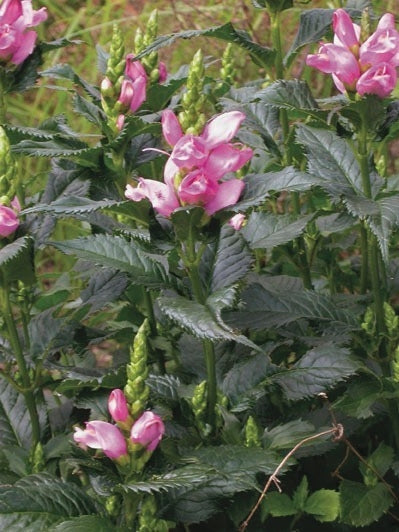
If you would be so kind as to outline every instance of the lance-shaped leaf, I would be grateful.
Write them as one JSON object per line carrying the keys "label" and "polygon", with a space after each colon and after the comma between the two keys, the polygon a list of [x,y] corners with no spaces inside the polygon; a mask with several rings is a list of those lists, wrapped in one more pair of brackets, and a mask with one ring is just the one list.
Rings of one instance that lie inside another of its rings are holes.
{"label": "lance-shaped leaf", "polygon": [[376,236],[380,247],[382,256],[387,265],[389,261],[389,248],[390,238],[394,229],[399,226],[399,195],[389,197],[380,199],[376,202],[380,211],[378,215],[370,216],[368,220],[371,229]]}
{"label": "lance-shaped leaf", "polygon": [[361,361],[352,356],[348,349],[347,349],[332,344],[319,347],[307,352],[300,360],[289,369],[277,373],[270,377],[270,381],[279,383],[287,398],[291,400],[297,400],[324,392],[339,382],[354,374],[363,367]]}
{"label": "lance-shaped leaf", "polygon": [[136,57],[139,59],[144,56],[156,51],[163,47],[171,45],[178,39],[190,39],[196,37],[212,37],[236,44],[248,51],[256,62],[264,66],[272,65],[275,57],[275,51],[269,48],[260,45],[251,40],[248,34],[241,30],[236,30],[230,22],[224,25],[213,27],[203,30],[189,30],[178,33],[174,33],[169,35],[160,36]]}
{"label": "lance-shaped leaf", "polygon": [[178,295],[173,296],[159,296],[157,300],[160,310],[170,319],[179,325],[182,329],[199,338],[204,339],[208,339],[214,342],[221,340],[232,340],[249,346],[255,349],[260,349],[243,335],[236,333],[220,320],[218,320],[212,307],[195,302]]}
{"label": "lance-shaped leaf", "polygon": [[31,443],[31,424],[29,415],[23,395],[17,392],[5,379],[1,378],[0,381],[0,437],[1,445],[16,445],[28,448]]}
{"label": "lance-shaped leaf", "polygon": [[265,287],[255,282],[245,290],[242,295],[244,310],[230,313],[228,322],[242,328],[259,329],[266,329],[276,327],[280,327],[302,318],[334,324],[343,325],[350,330],[359,329],[359,323],[354,314],[337,306],[329,296],[309,290],[291,290],[288,283],[286,290],[282,287]]}
{"label": "lance-shaped leaf", "polygon": [[107,518],[102,516],[88,515],[82,515],[84,516],[75,517],[64,521],[49,528],[47,532],[110,532],[110,530],[118,531],[119,529],[115,527],[113,523]]}
{"label": "lance-shaped leaf", "polygon": [[5,283],[9,283],[16,280],[20,280],[27,284],[33,283],[35,279],[32,251],[33,243],[31,238],[27,236],[24,236],[5,246],[0,251],[0,270]]}
{"label": "lance-shaped leaf", "polygon": [[65,482],[47,473],[30,475],[18,481],[12,486],[8,485],[0,486],[0,529],[5,530],[28,530],[36,532],[43,530],[48,530],[50,525],[58,521],[62,518],[82,515],[95,514],[97,510],[93,502],[80,487],[75,484]]}
{"label": "lance-shaped leaf", "polygon": [[258,212],[253,212],[250,216],[247,223],[241,232],[252,249],[265,248],[269,250],[276,246],[287,243],[301,235],[305,229],[308,222],[312,219],[313,215],[302,216],[296,219],[291,215],[277,215],[272,213]]}
{"label": "lance-shaped leaf", "polygon": [[99,265],[116,269],[129,273],[133,283],[152,287],[167,286],[171,284],[164,266],[151,255],[139,248],[137,242],[128,241],[121,237],[117,236],[98,234],[100,235],[91,236],[63,242],[52,242],[52,245],[64,253],[74,255],[78,257],[92,262]]}
{"label": "lance-shaped leaf", "polygon": [[64,196],[48,204],[38,204],[33,207],[28,208],[23,211],[23,214],[42,213],[50,213],[56,215],[68,215],[88,213],[94,212],[101,209],[108,208],[120,205],[122,203],[127,203],[114,200],[105,200],[95,201],[88,198],[72,195]]}
{"label": "lance-shaped leaf", "polygon": [[241,234],[229,226],[225,224],[221,230],[214,263],[211,282],[211,291],[213,292],[221,288],[228,287],[241,280],[249,270],[252,260],[251,254]]}
{"label": "lance-shaped leaf", "polygon": [[292,167],[287,167],[280,171],[261,174],[249,174],[244,179],[246,185],[242,199],[231,209],[237,211],[244,210],[250,207],[262,204],[269,195],[271,191],[283,191],[301,192],[309,190],[313,187],[322,185],[324,181],[317,176],[304,172]]}

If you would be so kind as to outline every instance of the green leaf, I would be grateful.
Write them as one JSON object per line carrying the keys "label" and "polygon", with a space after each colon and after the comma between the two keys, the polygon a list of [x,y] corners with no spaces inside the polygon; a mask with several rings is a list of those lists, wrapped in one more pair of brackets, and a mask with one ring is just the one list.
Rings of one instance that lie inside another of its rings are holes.
{"label": "green leaf", "polygon": [[377,203],[380,212],[376,215],[371,216],[368,220],[371,229],[376,236],[380,247],[383,259],[387,265],[389,262],[389,250],[390,238],[394,229],[399,226],[399,195],[395,195],[390,197],[379,199]]}
{"label": "green leaf", "polygon": [[284,517],[289,516],[296,515],[297,511],[292,501],[288,495],[284,493],[280,493],[276,491],[268,493],[261,503],[261,521],[264,522],[268,516],[268,515],[272,515],[274,517]]}
{"label": "green leaf", "polygon": [[284,244],[296,238],[302,234],[308,223],[312,218],[313,214],[303,216],[297,219],[293,216],[288,214],[277,215],[272,213],[260,212],[254,212],[250,215],[247,223],[241,232],[252,249],[265,248],[269,250],[279,245]]}
{"label": "green leaf", "polygon": [[271,429],[265,429],[265,431],[262,439],[267,450],[268,449],[291,449],[301,441],[315,434],[315,427],[307,421],[303,421],[299,419],[299,420],[292,421],[275,427]]}
{"label": "green leaf", "polygon": [[297,80],[278,80],[256,94],[255,97],[260,99],[263,104],[269,105],[292,112],[295,117],[307,117],[312,116],[320,120],[326,113],[320,110],[318,105],[311,92],[306,82]]}
{"label": "green leaf", "polygon": [[117,269],[130,274],[132,283],[136,284],[154,287],[167,286],[171,284],[163,264],[156,260],[154,256],[144,251],[138,246],[137,242],[129,241],[119,236],[104,235],[98,234],[98,235],[62,242],[51,242],[52,245],[64,253],[74,255],[82,259],[91,261],[99,265]]}
{"label": "green leaf", "polygon": [[13,242],[0,249],[0,268],[1,272],[4,277],[4,282],[9,283],[13,281],[21,281],[27,284],[32,284],[35,280],[35,276],[33,262],[33,240],[28,235],[17,239]]}
{"label": "green leaf", "polygon": [[282,388],[287,398],[291,400],[297,400],[324,392],[339,382],[354,374],[363,366],[361,362],[351,355],[348,349],[341,348],[332,344],[327,344],[308,351],[296,364],[289,369],[272,375],[269,379],[273,382],[277,382]]}
{"label": "green leaf", "polygon": [[307,513],[313,515],[314,518],[320,522],[330,522],[334,521],[338,518],[340,511],[340,496],[338,492],[332,490],[322,489],[311,494],[305,502],[303,510]]}
{"label": "green leaf", "polygon": [[[392,465],[394,458],[394,450],[389,446],[381,442],[377,448],[367,459],[367,464],[369,464],[382,478]],[[362,474],[365,485],[369,487],[375,486],[379,480],[376,474],[362,462],[359,464],[359,468]]]}
{"label": "green leaf", "polygon": [[46,473],[28,476],[18,481],[12,486],[0,486],[0,529],[5,530],[24,530],[35,531],[48,530],[49,526],[64,517],[72,517],[81,515],[98,513],[95,505],[82,489],[75,484],[65,482]]}
{"label": "green leaf", "polygon": [[73,107],[75,111],[85,117],[89,121],[97,125],[101,128],[106,120],[106,116],[100,107],[94,104],[77,93],[73,97]]}
{"label": "green leaf", "polygon": [[304,510],[304,506],[309,493],[308,486],[308,481],[306,476],[303,476],[301,481],[300,483],[294,492],[293,497],[293,502],[294,506],[297,510],[298,511],[302,512]]}
{"label": "green leaf", "polygon": [[352,383],[348,386],[344,395],[336,400],[333,405],[334,409],[337,409],[347,415],[360,419],[365,419],[373,415],[373,406],[380,398],[381,400],[382,388],[381,383],[376,379],[364,378],[360,381]]}
{"label": "green leaf", "polygon": [[393,497],[386,486],[380,483],[371,488],[359,483],[347,480],[343,480],[340,485],[340,493],[341,521],[346,524],[357,527],[362,527],[370,524],[379,519],[384,515],[394,502]]}
{"label": "green leaf", "polygon": [[103,269],[96,274],[96,276],[90,278],[88,286],[81,292],[78,301],[82,304],[88,304],[91,306],[90,313],[93,313],[119,298],[128,286],[128,279],[126,274],[110,269]]}
{"label": "green leaf", "polygon": [[333,9],[311,9],[301,12],[298,31],[287,55],[287,58],[303,46],[319,41],[327,32],[331,28],[332,18],[334,11]]}
{"label": "green leaf", "polygon": [[66,520],[49,528],[47,532],[110,532],[111,530],[116,532],[120,529],[113,524],[110,520],[104,517],[91,515],[85,515],[83,516],[77,517]]}
{"label": "green leaf", "polygon": [[221,288],[228,287],[242,279],[249,270],[252,260],[252,256],[247,247],[240,233],[229,226],[224,225],[221,230],[215,257],[211,283],[211,291],[213,292]]}
{"label": "green leaf", "polygon": [[271,283],[267,287],[255,282],[245,290],[242,295],[245,310],[228,314],[232,317],[227,321],[239,327],[253,329],[269,329],[275,327],[280,327],[302,318],[339,325],[343,325],[349,329],[359,329],[357,318],[350,312],[337,306],[329,296],[312,291],[288,288],[274,287]]}
{"label": "green leaf", "polygon": [[282,170],[277,172],[270,172],[263,174],[249,174],[244,179],[246,185],[244,191],[241,201],[237,203],[234,210],[244,210],[249,207],[259,205],[263,203],[269,195],[271,191],[284,191],[301,192],[309,190],[313,187],[322,185],[324,181],[317,177],[298,170],[293,167],[287,167]]}
{"label": "green leaf", "polygon": [[81,197],[72,195],[64,196],[50,203],[37,204],[33,207],[28,208],[23,211],[23,214],[42,213],[49,213],[63,216],[67,215],[80,214],[94,212],[100,209],[114,207],[127,202],[122,202],[114,200],[107,200],[95,201],[85,197]]}
{"label": "green leaf", "polygon": [[272,66],[275,55],[275,51],[269,48],[260,45],[251,40],[248,34],[241,30],[236,30],[230,22],[224,25],[213,27],[203,30],[189,30],[178,33],[173,33],[169,35],[160,36],[143,51],[137,55],[138,59],[150,53],[158,51],[160,48],[171,45],[178,39],[190,39],[196,37],[214,37],[240,46],[250,53],[254,61],[263,66]]}
{"label": "green leaf", "polygon": [[67,367],[47,362],[46,366],[59,370],[64,378],[57,387],[57,392],[63,393],[69,390],[77,390],[87,388],[93,388],[95,389],[100,387],[109,389],[122,388],[126,382],[126,366],[123,365],[117,368],[112,368],[104,370],[93,368],[76,367],[74,366]]}
{"label": "green leaf", "polygon": [[211,309],[206,306],[177,295],[176,297],[166,296],[160,296],[157,301],[161,311],[170,319],[179,325],[182,329],[199,338],[215,341],[222,340],[233,340],[256,349],[258,349],[251,341],[244,336],[237,334],[226,325],[217,320]]}
{"label": "green leaf", "polygon": [[30,341],[30,354],[32,358],[43,358],[53,351],[64,348],[71,345],[73,341],[73,335],[76,328],[76,323],[65,317],[55,317],[57,309],[50,308],[32,317],[28,325]]}
{"label": "green leaf", "polygon": [[179,388],[181,385],[179,378],[172,375],[157,375],[151,374],[146,378],[146,383],[149,388],[151,392],[151,397],[160,399],[168,401],[179,401]]}
{"label": "green leaf", "polygon": [[25,400],[22,394],[18,393],[5,379],[1,378],[0,381],[0,441],[2,446],[13,445],[29,448],[31,441],[31,423]]}

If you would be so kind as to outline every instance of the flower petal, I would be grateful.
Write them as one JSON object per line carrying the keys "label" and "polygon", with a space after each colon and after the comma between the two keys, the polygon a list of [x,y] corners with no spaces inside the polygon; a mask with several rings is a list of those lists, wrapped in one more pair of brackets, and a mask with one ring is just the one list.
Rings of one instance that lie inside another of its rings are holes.
{"label": "flower petal", "polygon": [[172,110],[167,109],[162,112],[162,117],[161,122],[163,135],[167,143],[172,147],[183,137],[183,133],[179,122],[176,116]]}
{"label": "flower petal", "polygon": [[220,145],[229,142],[236,134],[241,124],[246,117],[245,114],[239,111],[232,111],[230,112],[224,113],[217,116],[207,123],[201,136],[205,143],[208,150],[215,148]]}
{"label": "flower petal", "polygon": [[218,191],[214,198],[204,205],[205,210],[209,216],[217,211],[226,207],[236,204],[245,185],[243,181],[238,179],[231,179],[231,180],[220,183]]}
{"label": "flower petal", "polygon": [[239,170],[245,163],[249,161],[253,154],[253,150],[249,148],[245,147],[241,149],[229,143],[230,144],[223,144],[212,150],[204,166],[204,170],[207,174],[211,175],[214,180],[217,180],[221,178],[227,173]]}

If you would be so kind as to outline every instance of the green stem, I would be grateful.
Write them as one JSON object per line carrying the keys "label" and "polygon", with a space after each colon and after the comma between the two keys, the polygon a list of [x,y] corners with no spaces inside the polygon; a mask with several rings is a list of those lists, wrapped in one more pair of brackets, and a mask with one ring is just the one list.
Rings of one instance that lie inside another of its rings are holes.
{"label": "green stem", "polygon": [[367,291],[368,281],[368,239],[367,230],[363,222],[361,222],[360,227],[361,248],[362,258],[361,268],[360,287],[360,293],[364,295]]}
{"label": "green stem", "polygon": [[[151,334],[154,338],[157,334],[156,321],[153,308],[153,303],[152,299],[151,294],[144,286],[143,289],[143,294],[144,304],[146,309],[147,317],[148,318],[151,331]],[[155,354],[157,358],[159,370],[163,376],[166,372],[165,362],[163,354],[160,349],[155,349]]]}
{"label": "green stem", "polygon": [[140,499],[136,494],[126,493],[124,496],[124,504],[125,518],[126,524],[129,530],[133,530],[133,527],[136,520],[137,512]]}
{"label": "green stem", "polygon": [[[377,334],[380,341],[379,348],[380,358],[385,358],[386,354],[386,343],[384,339],[386,335],[386,329],[384,315],[384,306],[385,296],[381,288],[382,279],[385,279],[385,273],[383,263],[379,259],[379,250],[376,236],[367,231],[368,263],[369,271],[374,301],[374,307],[376,319]],[[368,159],[369,155],[367,124],[364,110],[362,117],[362,125],[359,134],[359,158],[363,189],[365,194],[368,198],[372,199],[372,192]]]}
{"label": "green stem", "polygon": [[4,317],[9,335],[10,343],[14,352],[20,374],[23,387],[22,393],[25,399],[31,422],[32,428],[32,445],[34,448],[40,440],[40,427],[38,414],[34,394],[31,389],[31,383],[27,366],[18,336],[18,332],[15,324],[10,301],[10,296],[8,287],[6,285],[3,289],[3,299]]}
{"label": "green stem", "polygon": [[[216,423],[215,413],[217,394],[216,366],[214,346],[210,340],[203,340],[203,348],[207,373],[207,421],[215,433],[215,421]],[[196,254],[194,238],[190,238],[188,244],[188,255],[186,265],[191,283],[194,296],[197,302],[204,305],[206,300],[199,273],[198,267],[202,252]]]}

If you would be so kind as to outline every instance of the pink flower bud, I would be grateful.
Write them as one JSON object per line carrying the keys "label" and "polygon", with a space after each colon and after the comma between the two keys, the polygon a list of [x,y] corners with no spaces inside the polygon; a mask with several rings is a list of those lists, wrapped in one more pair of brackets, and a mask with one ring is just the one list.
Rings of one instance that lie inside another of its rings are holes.
{"label": "pink flower bud", "polygon": [[166,66],[164,62],[159,62],[158,68],[159,72],[159,83],[162,83],[166,81],[167,77],[167,71]]}
{"label": "pink flower bud", "polygon": [[146,411],[141,416],[134,424],[131,430],[130,437],[131,441],[142,445],[148,451],[154,451],[161,440],[165,431],[164,423],[160,417],[151,411]]}
{"label": "pink flower bud", "polygon": [[36,31],[27,31],[27,28],[35,26],[47,19],[47,13],[45,8],[35,11],[32,7],[32,0],[4,0],[0,7],[0,60],[18,65],[24,61],[33,51],[37,36]]}
{"label": "pink flower bud", "polygon": [[86,423],[86,429],[82,431],[79,427],[75,427],[75,432],[73,436],[74,440],[79,444],[95,449],[101,449],[108,458],[117,459],[127,454],[127,446],[125,438],[116,426],[106,422],[100,421],[92,421]]}
{"label": "pink flower bud", "polygon": [[13,209],[8,207],[4,205],[0,205],[0,237],[7,237],[16,231],[19,225],[19,221],[16,213]]}
{"label": "pink flower bud", "polygon": [[183,137],[183,133],[179,122],[176,116],[172,110],[167,109],[162,112],[162,117],[161,122],[163,135],[167,143],[171,146],[175,146],[176,143]]}
{"label": "pink flower bud", "polygon": [[134,55],[129,53],[126,57],[125,75],[133,81],[142,76],[147,82],[147,75],[145,70],[143,66],[139,60],[134,61]]}
{"label": "pink flower bud", "polygon": [[232,227],[237,231],[241,229],[245,220],[245,215],[241,213],[239,213],[235,215],[228,221],[228,225],[229,225]]}
{"label": "pink flower bud", "polygon": [[116,126],[119,132],[120,131],[123,129],[123,128],[125,120],[125,115],[121,114],[119,114],[116,122]]}
{"label": "pink flower bud", "polygon": [[114,389],[111,393],[108,400],[108,409],[112,418],[116,422],[126,422],[129,416],[129,412],[127,403],[126,398],[122,390],[118,389]]}
{"label": "pink flower bud", "polygon": [[129,109],[132,99],[134,95],[134,89],[133,82],[130,80],[125,79],[122,83],[121,88],[120,94],[118,100],[125,108],[126,110]]}

